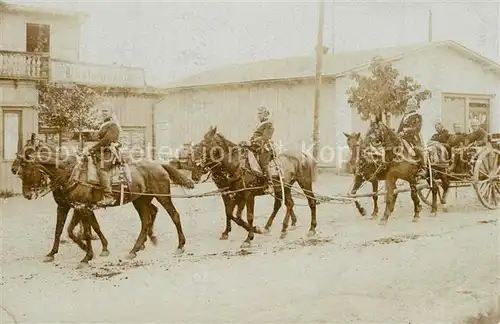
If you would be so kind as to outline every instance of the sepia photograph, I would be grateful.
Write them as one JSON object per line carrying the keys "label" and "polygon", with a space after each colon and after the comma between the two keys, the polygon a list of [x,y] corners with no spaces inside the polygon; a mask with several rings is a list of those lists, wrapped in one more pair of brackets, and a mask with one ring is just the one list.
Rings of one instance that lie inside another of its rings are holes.
{"label": "sepia photograph", "polygon": [[500,0],[304,0],[300,1],[62,0],[0,0],[0,324],[40,323],[415,323],[500,324]]}

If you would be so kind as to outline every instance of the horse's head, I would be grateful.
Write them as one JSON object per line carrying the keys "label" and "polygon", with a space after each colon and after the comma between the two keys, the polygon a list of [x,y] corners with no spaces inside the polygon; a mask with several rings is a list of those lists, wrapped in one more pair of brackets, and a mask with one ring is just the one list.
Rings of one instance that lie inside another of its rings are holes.
{"label": "horse's head", "polygon": [[21,178],[23,195],[27,199],[31,199],[36,198],[40,189],[47,186],[47,177],[46,173],[41,171],[37,164],[42,155],[45,159],[51,159],[55,152],[55,148],[36,139],[36,135],[33,133],[30,138],[23,147],[20,152],[16,153],[16,158],[13,163],[10,171]]}
{"label": "horse's head", "polygon": [[217,127],[210,127],[209,131],[204,136],[203,140],[192,147],[192,155],[195,165],[201,169],[202,174],[206,173],[216,166],[219,165],[228,154],[229,151],[234,145],[223,137],[223,136],[217,133]]}
{"label": "horse's head", "polygon": [[356,162],[356,161],[359,157],[359,151],[361,143],[361,134],[358,132],[350,134],[346,133],[343,133],[346,138],[347,138],[347,144],[349,148],[351,154],[350,155],[350,159],[349,164],[353,167],[355,166]]}
{"label": "horse's head", "polygon": [[178,169],[186,170],[191,171],[191,177],[193,181],[198,182],[200,181],[203,174],[202,170],[200,166],[195,165],[195,161],[193,157],[193,148],[192,146],[188,148],[187,147],[182,149],[178,152],[177,156],[170,160],[169,163],[172,166]]}

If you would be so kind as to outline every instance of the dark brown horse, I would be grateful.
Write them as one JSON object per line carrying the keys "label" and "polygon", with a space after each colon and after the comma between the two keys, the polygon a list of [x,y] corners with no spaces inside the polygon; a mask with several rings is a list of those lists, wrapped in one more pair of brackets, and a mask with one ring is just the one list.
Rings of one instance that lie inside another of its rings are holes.
{"label": "dark brown horse", "polygon": [[[266,224],[264,232],[253,225],[255,197],[264,194],[264,180],[261,174],[256,174],[249,166],[247,160],[248,149],[231,142],[218,133],[216,127],[211,127],[202,141],[193,147],[193,157],[195,161],[195,165],[201,169],[203,174],[211,171],[215,177],[225,178],[229,186],[228,191],[241,190],[231,195],[227,202],[226,209],[226,216],[249,231],[246,240],[242,243],[242,247],[249,247],[255,233],[261,234],[269,230],[276,215],[281,206],[283,197],[287,208],[281,231],[281,239],[286,236],[293,206],[293,201],[291,197],[291,188],[296,181],[306,195],[311,212],[311,221],[308,236],[316,235],[316,203],[312,189],[312,184],[314,180],[314,169],[316,164],[314,158],[302,152],[286,152],[279,154],[275,161],[280,164],[283,172],[284,193],[278,180],[279,175],[272,172],[275,183],[274,187],[275,199],[274,209]],[[239,205],[243,200],[247,209],[247,223],[242,223],[239,219],[232,216],[235,205]]]}
{"label": "dark brown horse", "polygon": [[[21,177],[23,186],[23,196],[28,199],[35,198],[39,188],[48,186],[43,181],[45,173],[50,179],[50,187],[52,191],[60,190],[59,194],[68,208],[63,208],[58,203],[58,221],[63,223],[70,208],[83,206],[84,209],[93,209],[104,193],[101,188],[90,184],[81,179],[87,179],[84,171],[76,180],[72,173],[78,165],[78,156],[60,152],[54,147],[45,143],[39,143],[36,145],[26,144],[18,155],[16,159],[21,169],[19,173]],[[170,165],[141,160],[127,162],[130,172],[130,183],[124,198],[124,204],[132,202],[141,219],[141,230],[135,243],[129,254],[129,258],[134,258],[145,243],[148,233],[152,233],[152,221],[151,216],[156,208],[151,202],[154,197],[167,211],[176,227],[179,241],[177,251],[182,253],[185,243],[185,238],[182,228],[179,214],[172,202],[170,186],[172,182],[186,188],[194,188],[194,183]],[[90,233],[90,227],[94,220],[86,212],[79,214],[83,221],[86,237],[86,255],[79,265],[84,267],[93,256]],[[119,187],[114,186],[115,197],[119,199]],[[118,202],[113,206],[119,206]]]}
{"label": "dark brown horse", "polygon": [[[359,132],[351,134],[343,133],[347,139],[347,144],[350,151],[350,157],[349,164],[354,174],[354,184],[349,194],[355,195],[364,183],[369,182],[372,184],[372,192],[377,193],[379,189],[379,182],[385,180],[386,175],[378,164],[368,160],[366,155],[360,155],[362,141],[361,134]],[[376,194],[372,196],[373,202],[373,210],[371,215],[371,219],[377,219],[379,210],[378,203],[378,195]],[[366,211],[356,199],[354,204],[362,216],[366,216]]]}
{"label": "dark brown horse", "polygon": [[[192,180],[199,184],[203,175],[203,171],[202,168],[196,166],[192,157],[192,151],[185,149],[180,152],[178,156],[170,160],[168,163],[176,168],[191,171]],[[213,169],[209,171],[210,177],[220,191],[231,186],[231,180],[226,173],[222,171],[220,165],[214,165]],[[229,210],[230,206],[231,198],[229,195],[222,195],[222,197],[226,218],[225,228],[220,237],[220,240],[227,240],[232,229],[231,222],[231,218],[233,214],[235,205],[233,204],[233,210]],[[269,232],[272,223],[282,203],[281,198],[275,197],[272,218],[266,225],[265,231]],[[236,206],[237,208],[236,217],[241,225],[245,222],[241,219],[245,205],[245,201],[242,199],[237,202]],[[291,215],[291,228],[296,228],[297,218],[292,206]]]}
{"label": "dark brown horse", "polygon": [[[385,174],[386,204],[384,214],[380,221],[380,225],[385,225],[391,213],[393,212],[397,195],[394,191],[397,189],[396,182],[399,178],[409,183],[411,197],[414,204],[414,213],[413,222],[418,222],[420,218],[421,205],[418,195],[417,187],[419,167],[417,162],[415,153],[411,151],[411,148],[407,147],[402,140],[393,130],[389,128],[380,120],[376,120],[370,124],[366,137],[361,146],[362,156],[372,156],[374,152],[379,151],[381,159],[377,168],[382,167]],[[433,180],[430,185],[432,189],[432,199],[431,214],[435,215],[437,208],[437,187]],[[429,169],[427,176],[433,171]],[[376,159],[371,160],[376,162]],[[380,152],[377,148],[381,149]]]}

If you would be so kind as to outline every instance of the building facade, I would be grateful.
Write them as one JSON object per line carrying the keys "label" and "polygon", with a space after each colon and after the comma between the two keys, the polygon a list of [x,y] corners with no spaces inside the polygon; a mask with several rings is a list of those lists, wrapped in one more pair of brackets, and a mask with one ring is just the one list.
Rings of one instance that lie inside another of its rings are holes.
{"label": "building facade", "polygon": [[[328,54],[324,56],[319,128],[320,146],[319,164],[325,167],[341,168],[348,159],[344,133],[365,132],[367,125],[348,104],[346,91],[353,83],[350,77],[351,72],[368,73],[368,67],[373,56],[380,56],[397,68],[402,76],[410,76],[432,92],[432,98],[421,104],[421,111],[424,119],[423,136],[426,140],[432,135],[435,121],[442,121],[449,129],[455,121],[467,125],[471,117],[478,117],[490,132],[500,132],[500,65],[477,54],[452,40],[404,47],[383,48],[361,52]],[[257,62],[230,66],[202,73],[179,81],[169,85],[166,96],[156,107],[157,133],[163,135],[157,137],[157,146],[178,147],[189,141],[199,141],[211,125],[216,125],[227,138],[236,142],[249,138],[258,122],[256,118],[256,108],[261,105],[269,106],[275,126],[274,140],[285,149],[312,150],[315,61],[314,57],[307,57]],[[396,125],[400,122],[395,117],[391,124]]]}
{"label": "building facade", "polygon": [[53,141],[56,130],[44,128],[39,122],[34,106],[38,103],[37,82],[48,82],[62,84],[75,84],[91,86],[97,89],[105,89],[107,94],[97,105],[112,106],[123,127],[123,140],[125,145],[152,146],[153,138],[153,106],[159,95],[154,90],[146,86],[144,69],[111,65],[102,65],[80,62],[80,30],[87,16],[76,12],[62,12],[41,9],[30,6],[0,2],[0,152],[0,190],[20,191],[20,182],[10,171],[15,155],[32,133],[43,133],[42,137]]}

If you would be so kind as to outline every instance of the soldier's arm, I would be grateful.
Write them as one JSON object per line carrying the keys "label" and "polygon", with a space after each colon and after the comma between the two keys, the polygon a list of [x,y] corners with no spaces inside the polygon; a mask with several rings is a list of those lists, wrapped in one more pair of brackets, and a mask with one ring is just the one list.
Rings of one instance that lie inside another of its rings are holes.
{"label": "soldier's arm", "polygon": [[111,143],[117,139],[119,135],[119,131],[118,126],[113,124],[109,127],[108,127],[106,131],[102,137],[90,150],[96,151],[103,147],[105,147],[111,145]]}
{"label": "soldier's arm", "polygon": [[265,124],[262,129],[258,132],[255,133],[251,140],[251,142],[269,141],[271,139],[274,132],[274,128],[272,124],[273,123],[268,122],[270,123]]}

